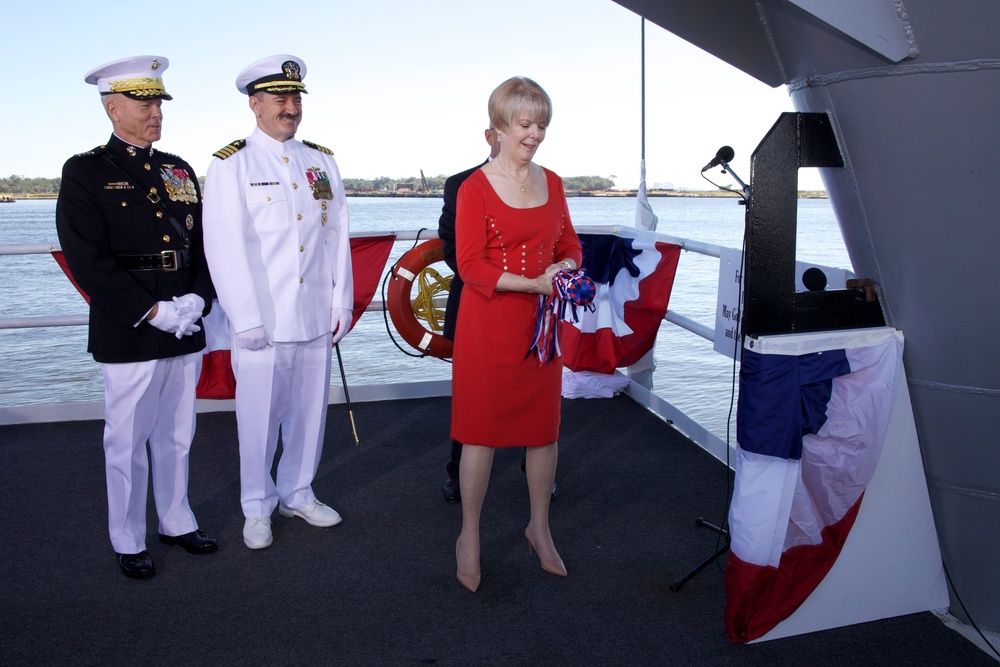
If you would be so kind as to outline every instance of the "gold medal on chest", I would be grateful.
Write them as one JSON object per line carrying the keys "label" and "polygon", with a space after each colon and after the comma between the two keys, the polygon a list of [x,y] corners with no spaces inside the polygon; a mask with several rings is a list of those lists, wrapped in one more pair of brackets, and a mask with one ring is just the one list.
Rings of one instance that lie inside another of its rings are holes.
{"label": "gold medal on chest", "polygon": [[168,194],[169,200],[193,204],[198,202],[197,191],[193,181],[185,169],[181,168],[177,168],[172,165],[164,165],[161,169],[161,177]]}
{"label": "gold medal on chest", "polygon": [[333,200],[332,185],[325,172],[316,167],[309,167],[306,172],[307,179],[312,190],[314,199],[321,200]]}

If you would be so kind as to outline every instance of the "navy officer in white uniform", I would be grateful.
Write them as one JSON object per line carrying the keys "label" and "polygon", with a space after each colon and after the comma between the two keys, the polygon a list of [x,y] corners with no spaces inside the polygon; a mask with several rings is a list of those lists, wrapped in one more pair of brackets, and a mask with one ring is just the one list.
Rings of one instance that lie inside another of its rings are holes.
{"label": "navy officer in white uniform", "polygon": [[[251,64],[238,75],[235,87],[246,96],[257,123],[252,135],[218,150],[207,172],[204,207],[206,252],[220,302],[230,321],[241,471],[241,504],[245,519],[243,538],[248,549],[264,549],[272,543],[271,515],[276,508],[283,517],[299,517],[314,526],[329,527],[341,522],[338,512],[317,500],[312,488],[322,452],[329,393],[332,347],[347,333],[352,321],[353,293],[347,204],[338,168],[330,150],[294,138],[301,119],[306,63],[292,55],[274,55]],[[283,449],[275,479],[270,475],[280,433]]]}
{"label": "navy officer in white uniform", "polygon": [[147,490],[150,462],[146,452],[147,440],[152,464],[153,487],[161,542],[179,545],[194,555],[215,551],[218,542],[200,530],[188,500],[189,451],[195,431],[195,393],[205,339],[199,323],[212,304],[212,285],[202,245],[200,189],[193,168],[179,157],[153,148],[162,130],[162,100],[170,100],[161,77],[170,62],[164,57],[142,56],[113,61],[86,74],[85,82],[96,85],[114,133],[106,144],[71,158],[64,165],[56,213],[57,231],[65,257],[76,282],[90,298],[88,350],[101,365],[105,387],[104,443],[110,538],[124,576],[141,579],[153,576],[156,568],[145,546]]}

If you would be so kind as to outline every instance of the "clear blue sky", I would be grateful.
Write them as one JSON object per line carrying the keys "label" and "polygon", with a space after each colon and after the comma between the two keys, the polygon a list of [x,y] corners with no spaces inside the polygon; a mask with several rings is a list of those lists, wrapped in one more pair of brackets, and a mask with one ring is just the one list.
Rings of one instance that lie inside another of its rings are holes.
{"label": "clear blue sky", "polygon": [[[0,119],[3,135],[0,175],[58,176],[65,158],[104,142],[111,133],[95,87],[83,83],[84,73],[105,62],[137,54],[161,55],[171,60],[163,81],[175,100],[165,103],[164,134],[157,147],[183,156],[202,175],[216,149],[253,131],[253,116],[233,83],[238,72],[251,61],[280,52],[298,55],[307,65],[304,119],[297,136],[333,148],[344,177],[440,175],[462,170],[485,158],[486,101],[493,87],[515,73],[536,79],[553,98],[554,118],[535,161],[564,176],[614,176],[619,188],[638,185],[640,156],[640,17],[609,0],[511,0],[501,3],[455,0],[345,2],[304,0],[285,4],[227,0],[181,4],[58,1],[8,3],[0,49],[0,78],[5,89]],[[646,183],[669,182],[682,187],[706,187],[699,170],[724,143],[736,149],[732,167],[747,180],[750,154],[781,112],[793,110],[785,88],[772,89],[648,22],[646,26]],[[815,170],[802,170],[800,188],[822,188]]]}

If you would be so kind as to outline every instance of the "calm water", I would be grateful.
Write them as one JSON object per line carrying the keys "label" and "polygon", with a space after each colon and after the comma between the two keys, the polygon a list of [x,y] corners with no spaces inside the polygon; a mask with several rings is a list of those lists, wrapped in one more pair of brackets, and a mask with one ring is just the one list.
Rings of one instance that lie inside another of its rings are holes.
{"label": "calm water", "polygon": [[[87,327],[57,327],[0,331],[0,406],[101,400],[104,395],[99,367],[86,352]],[[714,352],[710,342],[664,321],[657,341],[654,390],[719,436],[724,438],[732,388],[733,361]],[[86,305],[49,255],[0,256],[0,317],[85,314]],[[434,358],[410,358],[396,348],[388,334],[383,315],[368,312],[340,345],[350,385],[418,379],[445,379],[450,377],[451,364]],[[652,198],[651,204],[659,219],[658,232],[736,248],[742,245],[744,209],[733,199]],[[436,228],[441,206],[441,199],[353,198],[349,200],[352,231],[397,231]],[[669,308],[714,328],[718,260],[685,251],[680,260]],[[832,210],[826,200],[799,200],[797,260],[851,269]],[[14,204],[0,204],[0,244],[56,244],[54,220],[55,201],[20,201]],[[635,198],[573,198],[568,201],[575,226],[618,224],[634,225]],[[397,242],[390,263],[408,249],[412,242]]]}

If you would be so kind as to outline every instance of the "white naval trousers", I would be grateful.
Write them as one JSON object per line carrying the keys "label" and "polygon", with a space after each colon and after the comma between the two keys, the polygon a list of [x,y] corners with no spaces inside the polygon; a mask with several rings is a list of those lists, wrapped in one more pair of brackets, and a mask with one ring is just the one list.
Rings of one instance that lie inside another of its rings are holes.
{"label": "white naval trousers", "polygon": [[[144,362],[101,364],[105,387],[105,420],[104,441],[110,538],[116,553],[133,554],[145,550],[147,489],[151,457],[154,498],[161,534],[176,536],[196,530],[198,526],[187,497],[190,447],[195,431],[195,390],[202,357],[200,353]],[[150,458],[145,447],[148,440]]]}
{"label": "white naval trousers", "polygon": [[[240,348],[233,335],[231,357],[236,383],[236,409],[240,456],[241,505],[245,518],[270,517],[279,502],[292,509],[302,509],[316,500],[311,486],[321,459],[328,405],[332,352],[331,333],[307,342],[278,342],[256,352]],[[272,479],[271,473],[280,429],[283,452],[278,464],[276,480]]]}

